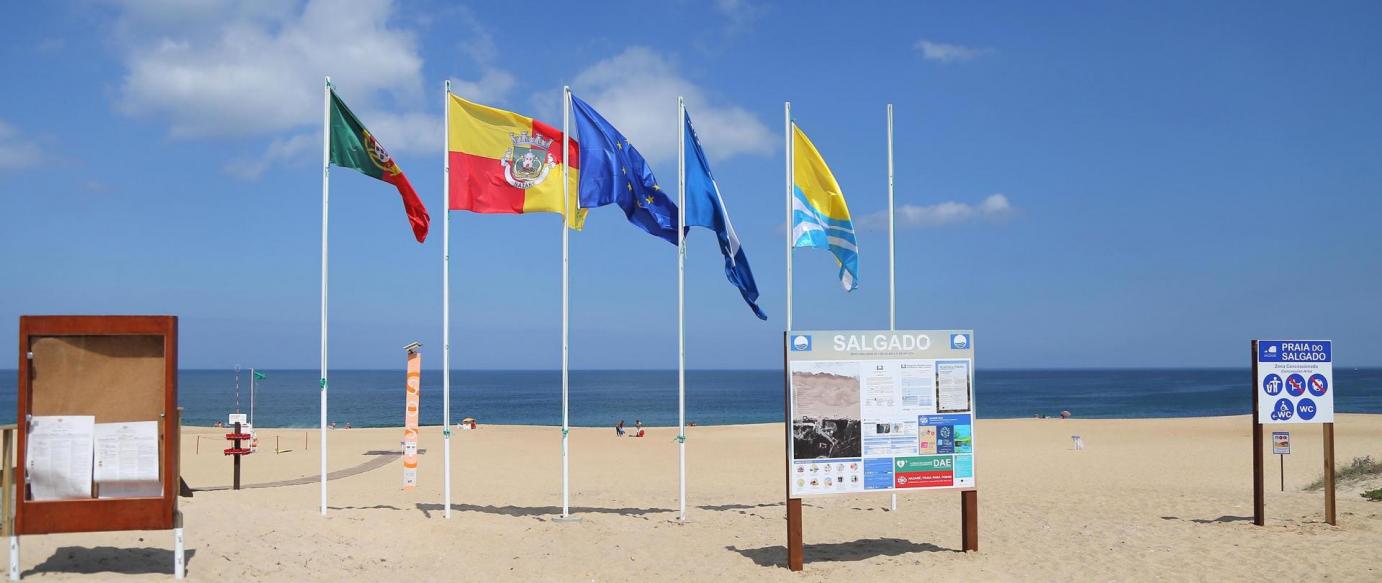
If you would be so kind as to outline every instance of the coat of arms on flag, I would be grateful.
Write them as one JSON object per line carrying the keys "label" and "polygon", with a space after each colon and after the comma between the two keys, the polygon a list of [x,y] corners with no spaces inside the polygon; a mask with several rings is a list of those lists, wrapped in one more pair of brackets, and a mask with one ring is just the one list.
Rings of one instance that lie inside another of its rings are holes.
{"label": "coat of arms on flag", "polygon": [[506,181],[514,187],[526,190],[543,182],[556,161],[548,150],[554,141],[540,136],[524,132],[519,134],[510,134],[512,144],[501,160]]}

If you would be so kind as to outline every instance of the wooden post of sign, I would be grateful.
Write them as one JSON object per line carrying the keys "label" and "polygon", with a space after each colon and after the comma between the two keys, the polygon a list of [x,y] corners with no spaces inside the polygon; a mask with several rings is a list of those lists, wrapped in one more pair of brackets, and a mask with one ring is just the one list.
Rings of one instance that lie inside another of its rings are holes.
{"label": "wooden post of sign", "polygon": [[978,522],[977,499],[977,490],[961,491],[962,521],[962,551],[978,551]]}
{"label": "wooden post of sign", "polygon": [[1334,437],[1334,422],[1323,423],[1324,472],[1325,480],[1325,520],[1329,525],[1337,526],[1336,507],[1336,495]]}
{"label": "wooden post of sign", "polygon": [[1250,414],[1252,425],[1253,492],[1254,524],[1260,526],[1265,526],[1265,494],[1264,475],[1263,426],[1258,417],[1259,405],[1258,376],[1258,341],[1254,339],[1251,343],[1252,357],[1251,378],[1250,384],[1252,409]]}
{"label": "wooden post of sign", "polygon": [[791,486],[792,473],[791,463],[793,452],[793,437],[791,413],[790,367],[787,358],[788,343],[785,333],[783,346],[784,354],[784,417],[786,426],[785,479],[788,566],[791,571],[802,571],[804,567],[804,552],[802,518],[802,499],[792,497]]}
{"label": "wooden post of sign", "polygon": [[[234,460],[233,463],[234,468],[233,485],[233,489],[238,491],[240,489],[241,477],[241,454],[238,452],[241,448],[241,441],[238,437],[233,440],[233,446],[236,451],[233,455]],[[234,425],[234,433],[238,436],[241,432],[241,423],[237,422]]]}

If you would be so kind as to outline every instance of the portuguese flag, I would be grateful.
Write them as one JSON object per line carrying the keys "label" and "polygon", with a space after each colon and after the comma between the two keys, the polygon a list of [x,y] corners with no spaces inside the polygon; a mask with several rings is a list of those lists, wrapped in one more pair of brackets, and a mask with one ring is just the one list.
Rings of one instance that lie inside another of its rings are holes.
{"label": "portuguese flag", "polygon": [[330,95],[331,99],[330,124],[330,163],[341,167],[354,169],[366,175],[394,185],[398,190],[414,234],[419,244],[425,240],[429,227],[430,219],[425,207],[402,171],[386,150],[363,125],[332,89]]}
{"label": "portuguese flag", "polygon": [[569,228],[581,230],[587,211],[579,207],[578,143],[570,139],[568,152],[562,153],[562,133],[545,123],[511,112],[474,103],[451,94],[448,100],[449,209],[486,213],[518,214],[536,212],[565,213],[562,198],[562,165],[569,161],[569,206],[573,211],[567,222]]}

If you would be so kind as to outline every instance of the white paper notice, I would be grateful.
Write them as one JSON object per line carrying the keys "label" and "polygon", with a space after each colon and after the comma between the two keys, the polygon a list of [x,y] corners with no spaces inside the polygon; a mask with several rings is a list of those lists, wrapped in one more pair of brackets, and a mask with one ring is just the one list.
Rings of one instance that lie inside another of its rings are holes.
{"label": "white paper notice", "polygon": [[94,416],[33,416],[31,421],[27,438],[26,469],[33,500],[49,500],[91,498]]}
{"label": "white paper notice", "polygon": [[140,482],[155,481],[159,480],[158,437],[158,421],[142,421],[138,422],[104,423],[94,425],[95,447],[95,457],[94,480],[99,483],[110,482]]}
{"label": "white paper notice", "polygon": [[935,362],[936,369],[937,391],[937,412],[967,412],[971,409],[970,400],[971,393],[969,360],[939,360]]}

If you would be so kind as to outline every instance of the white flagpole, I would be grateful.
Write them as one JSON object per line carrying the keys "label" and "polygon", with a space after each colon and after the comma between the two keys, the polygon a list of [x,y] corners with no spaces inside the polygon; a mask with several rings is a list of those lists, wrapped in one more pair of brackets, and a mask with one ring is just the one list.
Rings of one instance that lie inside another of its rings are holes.
{"label": "white flagpole", "polygon": [[321,274],[321,327],[320,350],[320,409],[321,491],[320,512],[324,517],[327,513],[327,463],[328,345],[328,311],[327,307],[328,291],[328,222],[329,200],[330,135],[331,84],[330,77],[326,76],[324,87],[324,109],[322,181]]}
{"label": "white flagpole", "polygon": [[[888,209],[889,261],[889,324],[890,330],[896,330],[895,307],[895,268],[894,261],[895,255],[894,232],[894,173],[893,150],[893,104],[887,104],[887,167],[888,171],[887,182]],[[897,511],[897,496],[895,492],[891,495],[891,511]]]}
{"label": "white flagpole", "polygon": [[254,426],[253,416],[254,412],[255,390],[255,375],[256,369],[251,367],[250,372],[250,398],[249,421],[250,427]]}
{"label": "white flagpole", "polygon": [[562,518],[569,518],[569,464],[568,453],[569,421],[568,391],[569,385],[568,349],[569,345],[569,235],[567,221],[571,219],[572,213],[569,194],[569,156],[570,152],[569,123],[571,100],[571,91],[569,86],[564,86],[563,94],[562,188],[564,213],[561,220],[562,239],[562,436]]}
{"label": "white flagpole", "polygon": [[450,81],[444,81],[444,105],[443,109],[444,125],[443,204],[441,208],[443,217],[443,397],[444,475],[444,517],[449,519],[451,515],[451,450],[450,401],[450,388],[449,303],[449,224],[450,220],[449,205],[449,115]]}
{"label": "white flagpole", "polygon": [[680,129],[678,136],[678,189],[679,195],[678,212],[678,339],[679,343],[678,368],[679,393],[678,397],[679,413],[679,432],[678,437],[679,449],[680,485],[680,521],[686,521],[686,509],[685,386],[685,323],[684,266],[686,250],[685,243],[686,200],[685,159],[685,115],[684,98],[678,97],[678,125]]}
{"label": "white flagpole", "polygon": [[[784,102],[784,117],[786,149],[786,226],[786,330],[790,331],[792,327],[793,258],[792,254],[793,236],[793,169],[794,161],[793,142],[793,123],[791,119],[791,102]],[[788,427],[789,434],[792,429]]]}

